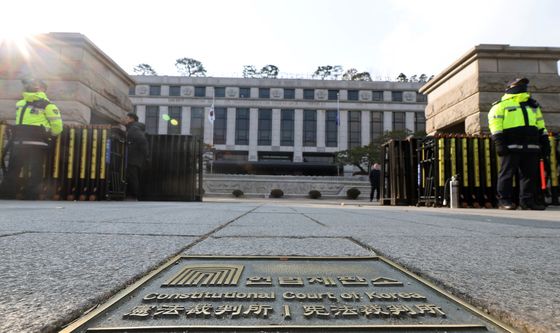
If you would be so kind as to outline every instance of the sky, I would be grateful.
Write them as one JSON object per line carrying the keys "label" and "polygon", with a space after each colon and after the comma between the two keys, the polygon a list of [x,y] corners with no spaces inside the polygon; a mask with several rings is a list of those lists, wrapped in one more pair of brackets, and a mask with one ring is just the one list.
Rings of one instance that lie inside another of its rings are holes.
{"label": "sky", "polygon": [[207,76],[241,76],[243,65],[253,65],[259,69],[271,63],[280,69],[280,77],[307,78],[321,65],[340,65],[346,70],[351,68],[369,72],[374,80],[394,80],[400,72],[408,76],[424,74],[435,76],[477,44],[507,44],[515,46],[541,46],[560,47],[560,0],[471,0],[467,1],[417,0],[222,0],[183,0],[137,1],[120,0],[69,1],[3,0],[0,23],[0,37],[17,38],[27,34],[53,32],[79,32],[87,37],[126,71],[133,75],[133,67],[141,63],[149,64],[160,75],[178,75],[174,65],[176,60],[185,57],[200,60],[207,71]]}

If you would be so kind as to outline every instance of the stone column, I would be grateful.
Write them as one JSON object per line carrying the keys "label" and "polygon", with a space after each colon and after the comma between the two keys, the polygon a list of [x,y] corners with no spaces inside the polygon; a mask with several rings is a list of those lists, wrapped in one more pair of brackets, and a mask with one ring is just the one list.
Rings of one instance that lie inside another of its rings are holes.
{"label": "stone column", "polygon": [[303,160],[302,154],[303,146],[303,109],[295,109],[294,114],[294,151],[293,162],[302,162]]}
{"label": "stone column", "polygon": [[258,161],[258,151],[257,147],[258,139],[258,108],[251,108],[250,111],[249,137],[249,158],[248,156],[249,161]]}
{"label": "stone column", "polygon": [[340,119],[339,132],[338,138],[339,140],[339,145],[338,143],[339,150],[344,150],[348,149],[348,111],[344,110],[345,111],[341,110],[339,115]]}
{"label": "stone column", "polygon": [[161,135],[165,135],[167,134],[168,126],[168,121],[164,120],[162,117],[162,115],[168,114],[168,106],[160,106],[159,109],[159,113],[158,130],[158,134]]}
{"label": "stone column", "polygon": [[362,146],[367,145],[370,143],[370,118],[371,112],[369,111],[361,111],[361,144]]}
{"label": "stone column", "polygon": [[324,148],[326,145],[325,138],[326,140],[326,111],[324,110],[317,110],[317,148]]}
{"label": "stone column", "polygon": [[406,129],[412,132],[415,132],[415,113],[413,112],[406,112],[405,117],[405,125]]}
{"label": "stone column", "polygon": [[235,144],[235,135],[236,127],[235,129],[236,121],[236,108],[227,108],[226,114],[227,118],[227,124],[226,131],[227,129],[226,138],[226,145],[232,147],[231,150]]}
{"label": "stone column", "polygon": [[211,145],[213,145],[213,124],[209,121],[209,117],[208,117],[210,109],[210,107],[204,107],[203,122],[204,120],[204,133],[203,135],[204,139],[204,143]]}
{"label": "stone column", "polygon": [[384,132],[387,131],[392,131],[393,129],[393,113],[390,111],[384,111],[383,114],[383,128]]}
{"label": "stone column", "polygon": [[190,135],[191,114],[191,108],[187,106],[183,106],[182,108],[181,115],[182,122],[181,123],[181,134],[186,135]]}
{"label": "stone column", "polygon": [[271,145],[274,147],[279,147],[280,145],[280,136],[281,114],[281,109],[272,109],[272,138]]}
{"label": "stone column", "polygon": [[137,105],[136,108],[136,113],[139,119],[139,122],[145,123],[146,107],[146,105]]}

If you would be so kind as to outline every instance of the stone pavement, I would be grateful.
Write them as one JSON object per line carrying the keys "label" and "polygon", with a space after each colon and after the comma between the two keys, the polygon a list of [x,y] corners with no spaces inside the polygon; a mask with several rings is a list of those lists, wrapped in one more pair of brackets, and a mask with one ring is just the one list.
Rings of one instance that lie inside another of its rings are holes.
{"label": "stone pavement", "polygon": [[295,255],[318,256],[365,256],[375,252],[391,259],[499,318],[523,332],[560,332],[560,208],[552,208],[544,212],[402,207],[383,207],[366,201],[206,198],[203,203],[132,202],[46,202],[0,201],[0,332],[50,332],[55,331],[177,254],[218,255]]}

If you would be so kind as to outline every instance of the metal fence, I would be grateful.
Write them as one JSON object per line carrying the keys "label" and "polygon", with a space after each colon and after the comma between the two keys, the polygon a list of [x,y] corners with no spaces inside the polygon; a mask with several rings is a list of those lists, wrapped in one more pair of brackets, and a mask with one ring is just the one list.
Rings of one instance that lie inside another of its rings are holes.
{"label": "metal fence", "polygon": [[416,147],[417,141],[416,137],[403,140],[392,139],[382,145],[382,150],[383,154],[382,163],[380,190],[380,202],[384,205],[412,205],[416,203],[417,199],[416,173],[417,171],[417,151]]}
{"label": "metal fence", "polygon": [[[499,160],[490,137],[485,135],[473,136],[458,134],[446,134],[427,137],[421,139],[391,140],[383,145],[382,181],[381,186],[382,204],[389,205],[406,205],[443,206],[448,200],[447,195],[451,177],[456,176],[459,181],[460,194],[459,201],[461,207],[485,207],[489,208],[497,206],[496,189],[497,178],[500,166]],[[543,169],[539,183],[537,197],[541,201],[556,205],[559,205],[559,182],[557,149],[558,135],[549,135],[552,151],[551,156],[544,158]],[[514,180],[514,191],[518,191],[516,178]]]}
{"label": "metal fence", "polygon": [[[65,126],[63,131],[60,135],[49,142],[48,153],[43,168],[43,185],[40,195],[41,199],[90,201],[108,199],[123,199],[125,195],[125,132],[118,127],[89,125],[90,126]],[[12,148],[10,142],[11,125],[0,124],[0,155],[2,159],[3,167],[2,178],[5,177],[5,171],[9,166],[10,153]],[[28,175],[28,172],[22,171],[17,183],[20,190]],[[21,197],[21,193],[16,189],[15,198]]]}
{"label": "metal fence", "polygon": [[[84,201],[107,200],[123,200],[126,195],[126,134],[121,128],[107,125],[86,125],[82,126],[65,126],[62,134],[50,141],[48,155],[44,163],[43,186],[41,190],[40,198],[50,200],[75,200]],[[202,186],[202,142],[199,137],[191,136],[168,135],[148,136],[150,155],[149,163],[143,170],[140,200],[201,201],[203,193]],[[0,124],[0,154],[3,164],[0,182],[5,176],[5,172],[9,165],[11,147],[10,142],[11,125]],[[22,197],[21,189],[29,173],[24,169],[18,180],[18,189],[13,195],[14,199]]]}
{"label": "metal fence", "polygon": [[143,176],[141,180],[141,189],[140,200],[173,201],[201,201],[203,194],[202,182],[203,178],[202,157],[202,142],[201,138],[197,136],[177,135],[147,135],[149,144],[150,156],[149,162],[143,171]]}

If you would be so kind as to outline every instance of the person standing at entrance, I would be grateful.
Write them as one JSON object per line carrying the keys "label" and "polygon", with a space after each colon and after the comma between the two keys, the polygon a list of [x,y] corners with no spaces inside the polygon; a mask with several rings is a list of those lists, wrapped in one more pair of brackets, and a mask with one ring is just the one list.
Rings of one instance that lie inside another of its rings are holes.
{"label": "person standing at entrance", "polygon": [[522,209],[537,210],[544,210],[546,206],[536,203],[535,198],[537,186],[539,166],[539,152],[546,156],[550,153],[550,145],[540,105],[528,93],[529,80],[525,78],[519,78],[510,82],[507,86],[506,93],[502,96],[501,100],[494,103],[488,115],[489,126],[497,153],[501,158],[501,165],[498,177],[497,190],[500,209],[515,210],[512,195],[512,179],[519,172],[519,184],[520,188],[519,199],[519,204]]}
{"label": "person standing at entrance", "polygon": [[379,201],[380,197],[380,165],[376,163],[372,166],[369,176],[370,184],[371,184],[370,201],[371,202],[373,201],[374,193],[375,191],[376,195],[376,201]]}
{"label": "person standing at entrance", "polygon": [[[52,137],[58,136],[63,131],[63,125],[59,109],[55,104],[51,103],[46,94],[47,84],[41,80],[30,78],[22,80],[24,90],[22,94],[23,99],[16,103],[16,115],[15,124],[12,128],[11,144],[11,152],[7,174],[0,188],[0,193],[3,197],[12,199],[20,196],[27,200],[39,200],[42,190],[43,168],[49,149],[49,143]],[[20,175],[24,173],[23,179],[24,183],[20,183]]]}
{"label": "person standing at entrance", "polygon": [[148,158],[148,142],[145,135],[145,125],[138,122],[138,116],[133,113],[128,113],[124,121],[126,125],[127,131],[127,199],[132,200],[137,200],[140,193],[140,177],[142,169]]}

